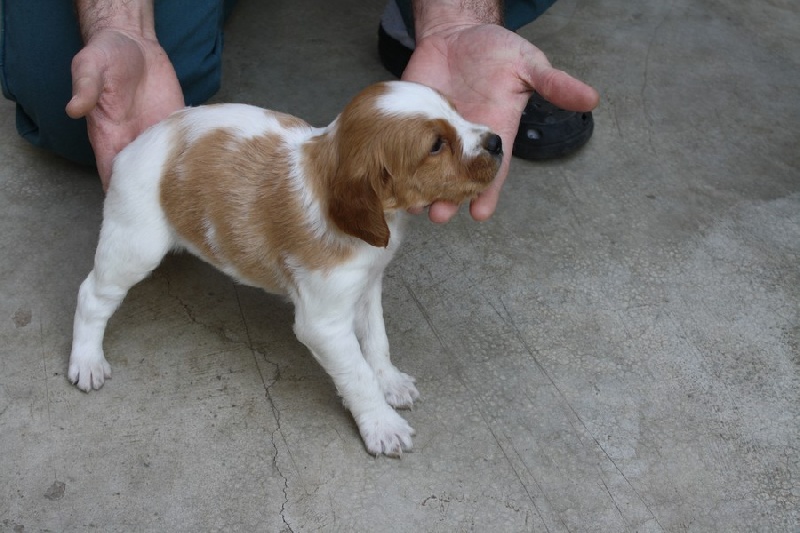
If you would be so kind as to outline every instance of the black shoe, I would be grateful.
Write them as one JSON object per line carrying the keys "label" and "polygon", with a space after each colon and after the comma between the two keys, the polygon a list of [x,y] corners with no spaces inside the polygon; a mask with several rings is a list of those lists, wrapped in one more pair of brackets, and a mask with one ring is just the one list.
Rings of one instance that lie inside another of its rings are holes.
{"label": "black shoe", "polygon": [[399,41],[388,34],[384,29],[382,25],[379,25],[378,38],[378,49],[381,62],[385,69],[398,78],[400,78],[412,55],[413,51],[405,46]]}
{"label": "black shoe", "polygon": [[[520,126],[513,145],[513,155],[527,160],[544,160],[564,157],[576,151],[589,140],[593,132],[593,118],[591,112],[574,112],[561,109],[548,102],[537,93],[533,93],[524,110],[520,122]],[[413,51],[389,35],[380,25],[378,35],[378,47],[380,59],[385,69],[399,78],[407,65]]]}
{"label": "black shoe", "polygon": [[520,120],[520,126],[513,144],[513,155],[527,160],[544,160],[564,157],[576,151],[589,140],[593,132],[593,120],[591,112],[575,112],[564,110],[548,102],[539,94],[534,92],[527,103]]}

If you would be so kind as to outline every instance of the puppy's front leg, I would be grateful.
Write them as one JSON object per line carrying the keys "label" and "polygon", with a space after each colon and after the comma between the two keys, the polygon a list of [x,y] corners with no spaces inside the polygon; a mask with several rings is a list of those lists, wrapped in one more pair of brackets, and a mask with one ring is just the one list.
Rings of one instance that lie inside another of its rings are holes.
{"label": "puppy's front leg", "polygon": [[415,400],[420,397],[413,377],[398,370],[391,362],[388,338],[386,334],[382,305],[382,276],[377,276],[369,285],[358,305],[355,326],[356,333],[366,360],[374,372],[387,402],[395,408],[410,408]]}
{"label": "puppy's front leg", "polygon": [[338,295],[338,304],[331,306],[325,304],[326,298],[315,292],[313,298],[296,300],[296,315],[295,332],[299,340],[309,348],[315,358],[332,378],[345,405],[351,412],[359,428],[360,433],[368,451],[375,455],[383,454],[397,456],[411,448],[414,431],[407,422],[387,404],[375,373],[362,355],[358,340],[353,329],[353,320],[355,316],[355,301],[352,306],[341,305],[341,295]]}

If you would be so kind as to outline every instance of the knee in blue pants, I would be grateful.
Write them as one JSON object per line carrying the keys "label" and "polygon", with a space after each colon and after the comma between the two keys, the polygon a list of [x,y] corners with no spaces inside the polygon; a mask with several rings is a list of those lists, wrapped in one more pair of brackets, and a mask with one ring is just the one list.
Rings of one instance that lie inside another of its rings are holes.
{"label": "knee in blue pants", "polygon": [[[61,0],[46,2],[0,0],[0,79],[4,96],[16,102],[16,124],[19,134],[31,143],[79,163],[93,166],[94,156],[88,139],[85,119],[75,120],[66,116],[65,107],[71,96],[71,62],[82,46],[77,19],[71,2]],[[183,90],[186,105],[196,105],[204,102],[219,89],[221,77],[222,25],[235,0],[159,0],[155,5],[156,34],[174,66]]]}

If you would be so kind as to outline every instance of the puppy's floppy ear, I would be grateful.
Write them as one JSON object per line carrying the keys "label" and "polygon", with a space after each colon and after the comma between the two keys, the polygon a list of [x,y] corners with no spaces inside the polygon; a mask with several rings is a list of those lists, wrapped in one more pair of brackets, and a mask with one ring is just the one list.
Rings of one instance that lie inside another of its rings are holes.
{"label": "puppy's floppy ear", "polygon": [[384,247],[388,245],[390,232],[384,216],[384,210],[379,191],[385,170],[375,163],[355,169],[350,165],[343,165],[336,174],[331,187],[328,209],[330,218],[343,232],[363,240],[372,246]]}

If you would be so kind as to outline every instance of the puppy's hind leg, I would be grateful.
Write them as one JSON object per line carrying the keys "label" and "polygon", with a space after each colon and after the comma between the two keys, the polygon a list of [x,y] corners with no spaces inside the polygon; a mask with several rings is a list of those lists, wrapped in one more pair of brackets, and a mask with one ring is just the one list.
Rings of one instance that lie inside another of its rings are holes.
{"label": "puppy's hind leg", "polygon": [[101,388],[106,378],[111,378],[111,368],[104,356],[102,344],[107,321],[118,307],[130,288],[147,276],[160,262],[171,246],[168,227],[161,217],[135,217],[124,209],[110,208],[107,201],[104,220],[95,257],[94,267],[80,287],[74,322],[72,348],[68,372],[68,379],[84,391]]}

